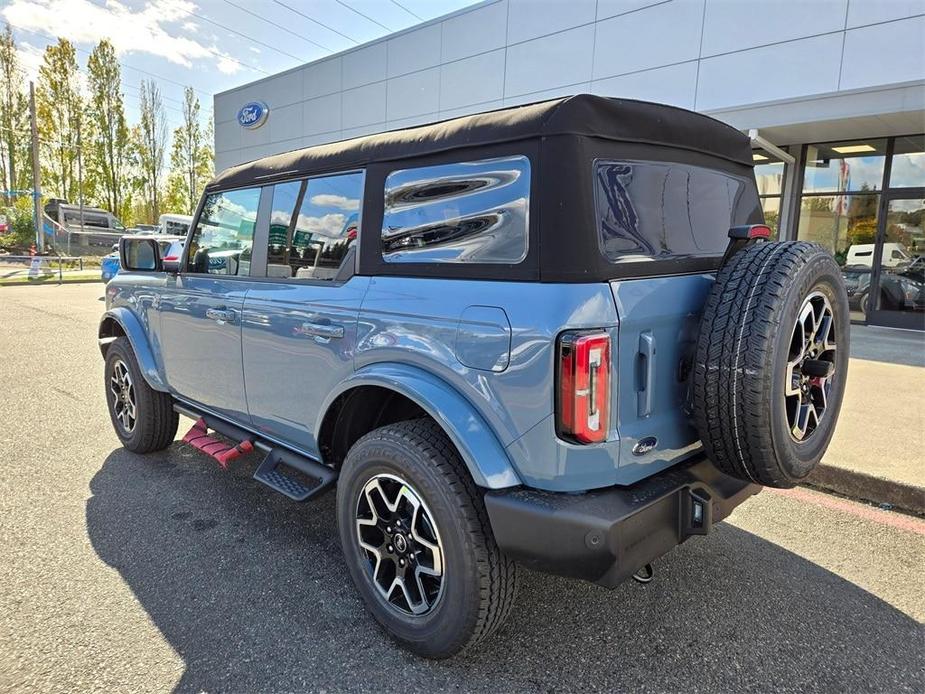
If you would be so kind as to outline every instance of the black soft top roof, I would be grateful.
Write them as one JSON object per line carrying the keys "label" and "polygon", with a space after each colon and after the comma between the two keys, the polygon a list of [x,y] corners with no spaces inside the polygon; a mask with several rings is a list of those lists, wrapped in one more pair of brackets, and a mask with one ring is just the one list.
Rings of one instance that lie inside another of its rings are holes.
{"label": "black soft top roof", "polygon": [[589,136],[608,140],[665,146],[711,155],[752,167],[751,147],[748,138],[736,129],[712,118],[680,108],[647,102],[581,94],[493,111],[311,147],[271,156],[228,168],[217,175],[207,186],[207,190],[234,188],[270,180],[421,156],[454,149],[560,135]]}

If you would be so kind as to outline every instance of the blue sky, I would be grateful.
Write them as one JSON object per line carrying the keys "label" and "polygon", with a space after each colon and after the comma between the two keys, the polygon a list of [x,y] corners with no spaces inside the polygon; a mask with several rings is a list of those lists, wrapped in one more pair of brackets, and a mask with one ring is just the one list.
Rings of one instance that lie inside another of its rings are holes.
{"label": "blue sky", "polygon": [[123,70],[123,84],[128,116],[133,122],[137,117],[138,85],[142,79],[155,79],[161,86],[171,130],[179,124],[183,85],[195,87],[206,112],[210,112],[212,94],[349,48],[397,30],[403,29],[472,4],[478,0],[260,0],[0,0],[0,17],[12,25],[22,63],[30,79],[35,77],[44,48],[62,35],[76,44],[82,69],[91,49],[102,38],[109,38],[116,47]]}

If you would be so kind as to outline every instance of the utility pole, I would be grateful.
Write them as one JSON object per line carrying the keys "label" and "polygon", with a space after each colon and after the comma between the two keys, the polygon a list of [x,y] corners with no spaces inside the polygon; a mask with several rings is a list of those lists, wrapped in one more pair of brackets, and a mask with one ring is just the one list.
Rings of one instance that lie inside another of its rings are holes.
{"label": "utility pole", "polygon": [[39,144],[36,111],[34,83],[30,81],[30,102],[31,137],[33,180],[33,206],[36,241],[36,248],[38,253],[44,253],[45,243],[42,215],[40,173],[39,152]]}

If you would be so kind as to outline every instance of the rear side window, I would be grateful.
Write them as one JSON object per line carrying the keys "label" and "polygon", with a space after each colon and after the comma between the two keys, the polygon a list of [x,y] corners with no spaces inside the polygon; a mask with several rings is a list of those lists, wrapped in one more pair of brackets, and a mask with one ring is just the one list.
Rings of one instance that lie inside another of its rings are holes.
{"label": "rear side window", "polygon": [[245,276],[249,275],[254,232],[260,195],[260,188],[249,188],[210,194],[205,199],[196,228],[191,238],[187,266],[188,272],[218,275]]}
{"label": "rear side window", "polygon": [[704,256],[721,255],[727,247],[729,227],[760,219],[759,202],[754,184],[746,178],[698,166],[659,162],[631,161],[597,161],[595,165],[595,202],[600,248],[607,259],[616,262],[675,256]]}
{"label": "rear side window", "polygon": [[342,269],[353,262],[359,227],[360,208],[363,195],[364,173],[355,172],[283,183],[274,186],[269,231],[267,276],[281,279],[295,278],[333,281]]}
{"label": "rear side window", "polygon": [[528,215],[530,180],[530,161],[524,156],[510,157],[399,170],[390,173],[385,182],[385,203],[382,232],[382,254],[385,261],[391,263],[518,263],[526,257],[528,246]]}

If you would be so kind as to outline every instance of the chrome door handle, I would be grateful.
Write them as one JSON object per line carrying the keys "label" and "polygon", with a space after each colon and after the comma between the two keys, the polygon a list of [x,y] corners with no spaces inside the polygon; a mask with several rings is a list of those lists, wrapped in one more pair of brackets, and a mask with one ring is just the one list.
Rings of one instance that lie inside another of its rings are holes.
{"label": "chrome door handle", "polygon": [[206,317],[219,322],[225,322],[230,323],[234,321],[236,315],[234,310],[230,309],[213,309],[211,308],[206,310]]}
{"label": "chrome door handle", "polygon": [[326,323],[304,322],[301,326],[300,334],[310,336],[328,338],[344,338],[344,326],[336,324]]}

